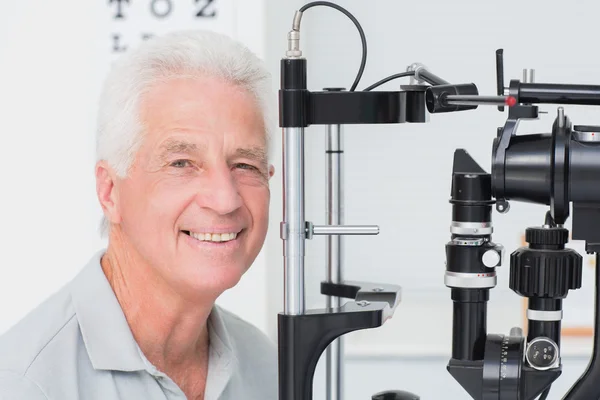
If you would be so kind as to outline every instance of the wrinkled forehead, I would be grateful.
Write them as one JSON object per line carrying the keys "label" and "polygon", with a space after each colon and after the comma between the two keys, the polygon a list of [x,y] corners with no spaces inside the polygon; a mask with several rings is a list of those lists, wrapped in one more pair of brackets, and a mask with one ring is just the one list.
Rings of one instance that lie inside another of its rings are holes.
{"label": "wrinkled forehead", "polygon": [[268,132],[265,115],[256,96],[248,90],[219,78],[209,77],[197,77],[193,78],[175,78],[155,84],[146,91],[140,100],[140,119],[148,141],[155,142],[163,142],[171,136],[194,136],[194,140],[187,140],[200,142],[220,139],[224,141],[233,141],[241,147],[262,148],[268,154]]}

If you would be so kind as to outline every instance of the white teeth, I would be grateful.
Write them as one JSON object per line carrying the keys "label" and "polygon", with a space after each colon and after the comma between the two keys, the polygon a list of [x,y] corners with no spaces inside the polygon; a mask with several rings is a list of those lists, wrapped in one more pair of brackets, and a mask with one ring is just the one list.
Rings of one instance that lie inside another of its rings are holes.
{"label": "white teeth", "polygon": [[220,233],[222,234],[216,233],[200,233],[190,232],[190,235],[198,240],[202,241],[223,242],[232,240],[237,237],[237,233]]}

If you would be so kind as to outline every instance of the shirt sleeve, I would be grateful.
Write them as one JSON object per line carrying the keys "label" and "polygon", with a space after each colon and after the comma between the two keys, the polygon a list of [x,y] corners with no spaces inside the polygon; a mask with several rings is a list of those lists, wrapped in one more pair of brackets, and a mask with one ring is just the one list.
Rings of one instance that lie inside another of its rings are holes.
{"label": "shirt sleeve", "polygon": [[25,376],[11,371],[0,371],[0,400],[14,400],[18,399],[37,400],[49,400],[39,387],[35,383]]}

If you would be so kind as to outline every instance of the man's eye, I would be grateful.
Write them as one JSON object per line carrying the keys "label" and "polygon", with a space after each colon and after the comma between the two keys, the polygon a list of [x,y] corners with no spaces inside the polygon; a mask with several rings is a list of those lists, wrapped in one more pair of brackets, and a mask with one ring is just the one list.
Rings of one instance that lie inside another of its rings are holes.
{"label": "man's eye", "polygon": [[189,160],[176,160],[169,165],[176,168],[184,168],[192,164],[190,162]]}
{"label": "man's eye", "polygon": [[235,165],[238,168],[250,170],[258,170],[258,168],[254,166],[244,163],[239,163]]}

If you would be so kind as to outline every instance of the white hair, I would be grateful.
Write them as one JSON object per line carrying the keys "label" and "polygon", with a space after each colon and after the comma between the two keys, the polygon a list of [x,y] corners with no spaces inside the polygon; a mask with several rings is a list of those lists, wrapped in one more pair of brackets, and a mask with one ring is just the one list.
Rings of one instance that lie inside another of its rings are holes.
{"label": "white hair", "polygon": [[[232,38],[216,32],[201,30],[173,32],[148,39],[136,48],[129,51],[115,61],[105,81],[99,104],[97,124],[96,151],[96,161],[105,160],[121,178],[126,176],[142,141],[143,126],[140,116],[140,100],[145,92],[154,85],[167,79],[179,77],[212,76],[224,79],[246,90],[254,96],[264,116],[265,123],[267,148],[269,148],[273,114],[270,106],[273,102],[270,74],[262,61],[245,46]],[[100,229],[103,236],[108,233],[108,219],[103,218]]]}

